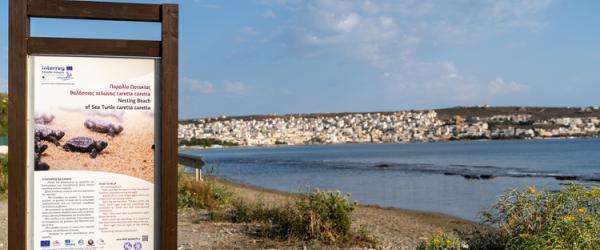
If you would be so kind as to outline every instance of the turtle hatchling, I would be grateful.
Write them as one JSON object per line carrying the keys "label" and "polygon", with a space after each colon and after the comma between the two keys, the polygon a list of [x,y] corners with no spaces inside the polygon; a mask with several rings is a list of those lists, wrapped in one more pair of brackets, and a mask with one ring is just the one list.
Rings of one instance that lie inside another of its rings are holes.
{"label": "turtle hatchling", "polygon": [[36,123],[34,128],[35,130],[34,136],[35,136],[37,140],[44,140],[50,142],[51,142],[57,146],[60,146],[59,140],[63,138],[65,134],[63,131],[54,129],[44,125],[37,124]]}
{"label": "turtle hatchling", "polygon": [[67,141],[63,147],[64,150],[68,152],[72,152],[89,153],[91,158],[96,158],[97,155],[109,145],[106,141],[92,139],[92,138],[82,136],[80,137],[76,137],[71,139]]}
{"label": "turtle hatchling", "polygon": [[46,125],[51,123],[54,119],[55,118],[54,115],[50,114],[36,114],[34,117],[34,122],[35,124],[39,124]]}
{"label": "turtle hatchling", "polygon": [[84,124],[86,128],[87,128],[93,131],[101,133],[105,133],[112,137],[116,136],[117,135],[121,132],[123,131],[123,127],[120,125],[111,123],[111,122],[103,120],[97,120],[87,119]]}
{"label": "turtle hatchling", "polygon": [[50,168],[48,164],[42,161],[41,160],[41,156],[37,155],[35,155],[34,162],[34,170],[37,171],[45,171],[50,169],[48,168]]}
{"label": "turtle hatchling", "polygon": [[41,142],[36,140],[34,146],[34,153],[39,154],[41,155],[48,147],[47,145]]}
{"label": "turtle hatchling", "polygon": [[47,145],[42,143],[42,142],[36,140],[34,146],[34,170],[36,171],[45,170],[49,170],[49,165],[41,160],[42,155],[43,153],[48,147]]}

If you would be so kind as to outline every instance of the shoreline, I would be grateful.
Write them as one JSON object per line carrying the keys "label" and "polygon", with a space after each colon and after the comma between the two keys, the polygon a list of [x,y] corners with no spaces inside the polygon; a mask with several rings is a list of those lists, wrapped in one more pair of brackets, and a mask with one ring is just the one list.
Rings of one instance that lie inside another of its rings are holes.
{"label": "shoreline", "polygon": [[[375,204],[360,204],[360,202],[358,206],[364,209],[370,209],[392,211],[409,214],[417,216],[427,216],[446,219],[451,220],[455,220],[463,222],[469,224],[480,224],[479,222],[466,219],[460,217],[439,212],[433,212],[402,208],[387,206],[383,206]],[[251,192],[255,192],[261,194],[266,194],[274,196],[279,196],[283,197],[288,198],[294,197],[299,195],[299,193],[287,192],[274,189],[266,188],[255,185],[234,181],[219,177],[216,177],[217,182],[222,185],[226,187],[238,189],[245,189]]]}
{"label": "shoreline", "polygon": [[408,142],[388,143],[385,142],[381,143],[371,143],[367,142],[355,143],[351,142],[347,143],[315,143],[293,144],[282,144],[250,145],[226,146],[219,145],[216,147],[206,147],[198,145],[186,146],[178,146],[178,150],[210,150],[214,149],[237,148],[249,149],[268,148],[286,147],[303,146],[313,146],[336,145],[398,145],[419,144],[440,143],[463,142],[478,142],[501,141],[539,141],[584,140],[600,139],[600,136],[572,136],[568,137],[547,137],[525,138],[513,138],[491,139],[471,139],[449,140],[421,141]]}

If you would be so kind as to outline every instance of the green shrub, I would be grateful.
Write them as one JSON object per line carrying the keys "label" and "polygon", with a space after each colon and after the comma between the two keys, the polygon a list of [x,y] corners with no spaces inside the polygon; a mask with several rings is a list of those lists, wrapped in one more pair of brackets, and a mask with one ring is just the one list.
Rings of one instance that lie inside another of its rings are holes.
{"label": "green shrub", "polygon": [[2,93],[0,93],[0,136],[7,136],[8,110],[8,100],[6,94]]}
{"label": "green shrub", "polygon": [[0,194],[3,194],[7,192],[8,188],[8,157],[6,156],[0,156]]}
{"label": "green shrub", "polygon": [[305,229],[311,229],[307,231],[317,238],[322,238],[324,232],[329,239],[335,241],[335,239],[349,234],[351,228],[352,220],[351,216],[357,205],[357,202],[350,203],[350,194],[342,196],[340,192],[333,193],[331,192],[321,192],[317,191],[306,194],[296,202],[296,206],[302,216],[300,218]]}
{"label": "green shrub", "polygon": [[498,200],[490,209],[482,214],[483,220],[496,227],[506,235],[506,249],[600,249],[600,192],[598,187],[586,187],[582,185],[573,184],[555,192],[549,192],[538,190],[534,187],[530,187],[523,190],[513,190],[502,196]]}
{"label": "green shrub", "polygon": [[459,237],[454,234],[450,233],[445,233],[440,231],[432,236],[429,240],[425,241],[421,241],[417,247],[417,250],[456,250],[461,249],[461,241]]}
{"label": "green shrub", "polygon": [[317,190],[298,195],[294,202],[278,206],[270,207],[261,202],[251,203],[240,200],[234,202],[231,217],[234,222],[261,222],[260,236],[274,239],[293,240],[317,240],[328,244],[341,243],[355,243],[371,245],[375,245],[376,241],[366,228],[362,227],[357,230],[352,230],[352,213],[357,206],[357,202],[350,202],[350,195],[343,195],[339,192],[321,192]]}
{"label": "green shrub", "polygon": [[233,196],[233,193],[223,187],[217,185],[214,177],[210,175],[204,176],[203,181],[197,182],[187,173],[184,170],[181,166],[178,173],[178,197],[177,202],[179,208],[193,208],[212,209],[224,204],[229,203]]}
{"label": "green shrub", "polygon": [[232,211],[230,217],[233,222],[238,223],[261,222],[270,221],[274,217],[279,214],[284,213],[282,210],[285,208],[277,206],[269,207],[262,201],[254,202],[248,202],[242,199],[236,199],[232,204]]}

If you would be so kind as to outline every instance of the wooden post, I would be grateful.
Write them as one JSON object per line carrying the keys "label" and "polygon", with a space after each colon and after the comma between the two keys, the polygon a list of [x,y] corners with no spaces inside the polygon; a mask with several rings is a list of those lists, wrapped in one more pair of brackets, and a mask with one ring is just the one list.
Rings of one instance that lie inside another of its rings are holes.
{"label": "wooden post", "polygon": [[8,249],[13,250],[20,250],[27,249],[28,244],[27,237],[27,201],[28,197],[27,170],[27,110],[28,96],[27,73],[27,41],[29,34],[29,19],[27,15],[27,1],[19,0],[10,0],[9,5],[9,73],[9,108],[8,113],[9,153],[9,170],[8,197],[9,201],[8,214]]}
{"label": "wooden post", "polygon": [[[23,250],[32,247],[27,234],[29,225],[27,211],[29,190],[27,165],[28,155],[28,82],[28,54],[120,56],[160,57],[160,101],[160,135],[159,155],[160,186],[155,189],[159,196],[158,203],[160,220],[156,222],[160,225],[158,248],[168,250],[177,248],[177,154],[178,102],[178,4],[150,4],[57,0],[9,0],[9,111],[8,115],[9,141],[9,167],[8,250]],[[29,17],[128,21],[161,22],[162,32],[162,41],[60,38],[30,37]]]}
{"label": "wooden post", "polygon": [[177,138],[178,128],[178,39],[178,5],[162,5],[161,11],[162,29],[161,84],[161,129],[160,133],[161,143],[161,167],[160,171],[162,180],[160,190],[160,226],[161,230],[160,235],[160,249],[177,249],[177,166],[178,158],[177,154],[178,146]]}

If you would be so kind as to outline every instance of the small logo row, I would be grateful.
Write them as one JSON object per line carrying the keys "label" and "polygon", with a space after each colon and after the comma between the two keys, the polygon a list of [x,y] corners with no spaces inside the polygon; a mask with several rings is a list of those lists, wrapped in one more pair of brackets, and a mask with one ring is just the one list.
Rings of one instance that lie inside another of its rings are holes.
{"label": "small logo row", "polygon": [[97,243],[92,239],[88,239],[87,242],[82,239],[79,239],[76,243],[75,241],[70,239],[66,239],[63,244],[61,241],[57,240],[41,240],[40,243],[40,247],[46,248],[47,247],[59,247],[63,246],[67,247],[72,246],[89,246],[104,245],[105,243],[103,239],[98,239]]}
{"label": "small logo row", "polygon": [[123,249],[126,250],[141,250],[142,248],[142,243],[140,242],[136,242],[132,244],[131,242],[127,242],[123,245]]}

